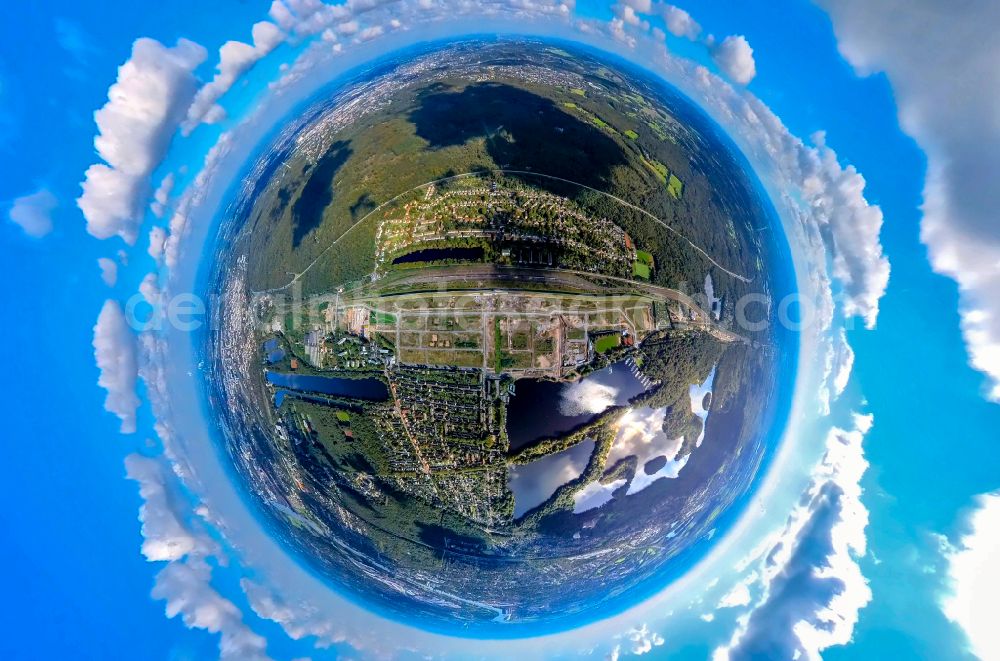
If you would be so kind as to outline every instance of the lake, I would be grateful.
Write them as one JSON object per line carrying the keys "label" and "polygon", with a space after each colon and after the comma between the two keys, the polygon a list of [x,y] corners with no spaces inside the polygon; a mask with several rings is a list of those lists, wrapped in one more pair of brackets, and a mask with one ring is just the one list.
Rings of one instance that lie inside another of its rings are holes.
{"label": "lake", "polygon": [[375,401],[382,401],[388,399],[389,393],[385,384],[379,379],[370,377],[364,378],[351,378],[283,373],[267,371],[267,381],[276,386],[296,391],[313,392],[343,397]]}
{"label": "lake", "polygon": [[408,253],[394,259],[392,263],[397,264],[428,262],[446,260],[469,261],[481,261],[485,254],[484,249],[480,247],[470,247],[464,248],[456,247],[454,248],[428,248]]}
{"label": "lake", "polygon": [[557,382],[539,379],[522,379],[515,382],[515,394],[510,398],[507,419],[507,430],[511,450],[517,450],[543,438],[561,435],[592,420],[609,407],[625,405],[631,399],[645,390],[643,384],[635,377],[626,361],[622,361],[590,374],[576,382]]}
{"label": "lake", "polygon": [[561,486],[579,477],[587,466],[595,446],[594,440],[587,439],[566,450],[547,456],[525,465],[512,465],[508,471],[508,485],[515,497],[514,516],[519,517],[531,509],[545,502]]}

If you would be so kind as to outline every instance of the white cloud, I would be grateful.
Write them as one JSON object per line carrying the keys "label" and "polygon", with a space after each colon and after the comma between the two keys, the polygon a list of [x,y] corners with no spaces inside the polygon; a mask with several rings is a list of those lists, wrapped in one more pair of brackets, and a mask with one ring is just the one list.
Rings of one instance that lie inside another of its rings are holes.
{"label": "white cloud", "polygon": [[628,643],[628,649],[634,655],[642,655],[652,651],[653,647],[658,647],[663,645],[665,641],[662,636],[649,628],[647,624],[643,623],[639,627],[631,629],[624,634],[624,638]]}
{"label": "white cloud", "polygon": [[855,354],[846,337],[846,332],[842,327],[834,340],[834,358],[831,384],[833,397],[838,397],[843,393],[846,387],[853,369]]}
{"label": "white cloud", "polygon": [[1000,225],[996,221],[1000,192],[994,180],[1000,166],[1000,48],[994,29],[1000,22],[1000,4],[988,2],[970,3],[942,3],[923,0],[871,3],[860,0],[820,0],[832,17],[841,52],[861,74],[884,70],[892,86],[902,128],[918,142],[928,156],[920,237],[928,247],[932,267],[958,282],[961,300],[962,329],[973,367],[985,373],[993,384],[988,396],[1000,402]]}
{"label": "white cloud", "polygon": [[153,197],[153,201],[150,206],[153,213],[157,218],[162,218],[165,212],[168,201],[175,184],[175,178],[174,173],[170,172],[164,177],[154,193]]}
{"label": "white cloud", "polygon": [[[168,268],[174,268],[178,263],[180,256],[181,241],[189,230],[189,220],[192,209],[202,203],[208,185],[226,155],[232,150],[234,141],[233,132],[228,131],[222,133],[206,154],[202,168],[196,176],[192,184],[179,200],[168,224],[168,228],[163,243],[163,260]],[[153,255],[154,239],[159,240],[159,233],[155,238],[151,233],[150,240],[150,253]]]}
{"label": "white cloud", "polygon": [[651,0],[622,0],[622,4],[629,7],[635,11],[642,14],[650,14],[652,11],[652,4]]}
{"label": "white cloud", "polygon": [[573,508],[573,513],[578,514],[601,506],[610,501],[615,491],[626,484],[626,479],[617,479],[605,484],[600,481],[594,481],[587,484],[581,489],[577,491],[573,494],[574,503]]}
{"label": "white cloud", "polygon": [[167,474],[169,470],[161,461],[132,453],[125,460],[126,476],[139,484],[139,492],[143,502],[139,511],[139,519],[142,523],[142,554],[150,561],[175,561],[193,553],[204,555],[215,551],[214,543],[209,538],[195,533],[187,525],[184,512],[180,507],[182,499],[168,491],[169,478]]}
{"label": "white cloud", "polygon": [[395,0],[348,0],[341,4],[325,4],[317,0],[273,0],[269,15],[282,29],[301,37],[305,37],[321,33],[332,26],[346,24],[348,32],[341,30],[342,34],[353,34],[361,30],[359,25],[352,30],[353,19],[392,5],[397,14],[406,9],[405,4]]}
{"label": "white cloud", "polygon": [[310,637],[317,638],[316,647],[325,648],[346,640],[345,633],[338,628],[337,619],[306,602],[289,603],[264,585],[247,579],[241,579],[241,586],[246,595],[251,608],[258,617],[272,621],[281,626],[287,635],[294,640]]}
{"label": "white cloud", "polygon": [[636,38],[627,32],[625,27],[626,23],[623,18],[617,17],[607,23],[607,30],[610,37],[616,41],[623,44],[630,49],[634,49],[637,43]]}
{"label": "white cloud", "polygon": [[695,41],[701,32],[701,26],[692,18],[688,12],[673,5],[667,4],[662,6],[661,11],[666,26],[669,32],[675,36],[684,38]]}
{"label": "white cloud", "polygon": [[166,615],[171,618],[180,616],[186,626],[220,634],[220,659],[243,660],[266,659],[266,641],[245,625],[238,607],[219,593],[211,584],[212,568],[206,559],[222,557],[218,545],[197,522],[190,521],[190,507],[184,508],[185,497],[170,486],[175,483],[169,476],[169,470],[162,461],[133,454],[126,458],[126,476],[138,483],[143,501],[139,517],[142,522],[143,554],[150,562],[167,562],[166,566],[157,574],[151,597],[166,601]]}
{"label": "white cloud", "polygon": [[142,38],[134,42],[131,57],[119,68],[117,81],[108,89],[108,103],[94,114],[99,131],[93,143],[104,162],[90,166],[82,183],[83,194],[76,200],[87,222],[87,232],[101,239],[117,235],[130,244],[134,243],[150,185],[150,175],[161,161],[194,95],[197,84],[192,72],[205,58],[205,51],[199,44],[181,38],[172,49],[152,39]]}
{"label": "white cloud", "polygon": [[158,264],[162,262],[163,258],[164,246],[167,236],[166,229],[155,225],[150,231],[149,236],[149,244],[147,252]]}
{"label": "white cloud", "polygon": [[182,562],[171,562],[158,574],[151,596],[166,601],[166,613],[169,618],[180,616],[186,626],[220,634],[220,660],[247,661],[267,659],[265,639],[256,634],[243,623],[240,609],[211,586],[211,567],[202,559],[190,558]]}
{"label": "white cloud", "polygon": [[861,500],[861,479],[868,466],[861,444],[872,423],[871,416],[854,415],[854,429],[833,429],[828,436],[826,453],[814,472],[812,482],[799,506],[790,517],[783,533],[767,555],[760,572],[764,595],[742,622],[728,646],[716,650],[715,659],[759,657],[819,659],[821,650],[849,642],[860,611],[871,599],[871,591],[858,565],[858,559],[865,554],[868,512]]}
{"label": "white cloud", "polygon": [[828,255],[833,263],[833,275],[840,284],[839,298],[845,318],[862,317],[867,328],[873,328],[877,319],[879,303],[888,283],[890,268],[879,241],[883,218],[880,208],[864,199],[866,180],[853,166],[840,164],[837,154],[828,146],[822,133],[813,134],[813,145],[808,145],[792,134],[764,103],[745,90],[739,91],[703,67],[698,67],[694,72],[695,93],[744,144],[748,152],[778,191],[776,202],[791,222],[785,228],[791,239],[802,250],[811,252],[803,261],[816,298],[802,301],[812,310],[818,328],[827,328],[832,318],[833,302],[826,262]]}
{"label": "white cloud", "polygon": [[747,606],[751,603],[752,599],[750,588],[757,581],[758,577],[757,572],[752,572],[738,583],[719,600],[718,608],[734,608]]}
{"label": "white cloud", "polygon": [[869,204],[864,200],[865,179],[850,165],[844,167],[839,164],[836,153],[826,145],[824,134],[818,133],[813,136],[817,157],[816,170],[805,181],[805,190],[823,227],[830,229],[834,276],[844,285],[844,312],[846,317],[861,316],[869,329],[874,327],[878,309],[877,301],[885,291],[889,275],[888,261],[883,257],[879,239],[883,218],[880,208]]}
{"label": "white cloud", "polygon": [[[628,457],[636,457],[636,468],[626,495],[638,493],[662,477],[672,479],[677,477],[680,471],[686,464],[687,458],[677,456],[683,445],[684,437],[669,438],[663,429],[666,410],[642,407],[630,409],[620,418],[617,434],[607,460],[608,465],[612,466],[617,462]],[[644,465],[661,456],[667,460],[657,471],[651,474],[646,472]]]}
{"label": "white cloud", "polygon": [[8,216],[10,220],[19,226],[29,237],[41,238],[51,232],[53,225],[51,217],[52,212],[58,205],[57,199],[49,190],[41,189],[34,193],[16,198],[10,208]]}
{"label": "white cloud", "polygon": [[359,32],[357,38],[359,42],[369,41],[382,35],[385,31],[384,27],[380,25],[366,27]]}
{"label": "white cloud", "polygon": [[171,215],[166,236],[163,246],[164,261],[168,268],[175,268],[179,258],[180,242],[187,230],[188,216],[188,205],[187,200],[189,199],[186,195],[178,209]]}
{"label": "white cloud", "polygon": [[645,23],[638,15],[633,7],[629,4],[614,4],[613,9],[614,13],[627,25],[635,27],[642,27]]}
{"label": "white cloud", "polygon": [[139,286],[139,291],[144,300],[152,306],[156,306],[161,304],[162,292],[159,285],[159,280],[157,274],[153,273],[147,273],[144,277]]}
{"label": "white cloud", "polygon": [[128,326],[120,305],[115,300],[106,300],[93,331],[93,344],[96,363],[100,373],[98,381],[98,385],[106,390],[105,409],[121,418],[121,433],[133,433],[136,428],[136,411],[140,402],[135,390],[137,375],[136,346],[136,338]]}
{"label": "white cloud", "polygon": [[347,35],[352,35],[358,33],[360,26],[359,22],[355,20],[345,21],[337,26],[337,30],[340,34]]}
{"label": "white cloud", "polygon": [[[219,634],[219,658],[235,661],[266,659],[266,641],[244,623],[240,609],[212,586],[213,567],[225,566],[230,561],[232,549],[221,545],[210,531],[222,532],[224,523],[216,519],[204,502],[195,502],[188,490],[199,486],[197,475],[167,413],[171,405],[167,388],[166,341],[152,330],[139,334],[140,371],[157,421],[154,428],[164,447],[164,457],[150,458],[135,454],[126,458],[126,473],[129,478],[138,482],[143,503],[139,513],[143,535],[142,554],[151,562],[167,562],[157,576],[151,597],[166,601],[166,615],[171,618],[179,616],[186,626]],[[140,293],[151,303],[161,295],[156,274],[146,275],[140,286]]]}
{"label": "white cloud", "polygon": [[1000,632],[996,624],[996,612],[997,596],[1000,592],[1000,499],[1000,492],[980,496],[977,500],[977,508],[972,514],[969,521],[969,531],[947,555],[950,592],[942,599],[942,609],[947,617],[962,628],[969,640],[971,651],[981,659],[1000,659]]}
{"label": "white cloud", "polygon": [[721,43],[711,46],[710,51],[712,58],[720,69],[729,79],[738,84],[746,85],[756,76],[756,69],[752,49],[744,36],[740,35],[727,36]]}
{"label": "white cloud", "polygon": [[269,10],[269,17],[278,24],[281,29],[288,31],[294,29],[297,23],[297,18],[288,5],[280,0],[273,0]]}
{"label": "white cloud", "polygon": [[617,388],[590,380],[580,380],[569,385],[562,391],[559,403],[559,412],[565,416],[577,416],[585,414],[595,414],[600,413],[615,404],[619,392]]}
{"label": "white cloud", "polygon": [[337,20],[342,20],[351,13],[347,5],[327,5],[317,0],[274,0],[269,11],[269,16],[277,23],[279,27],[287,32],[292,32],[301,37],[318,34]]}
{"label": "white cloud", "polygon": [[285,34],[273,23],[261,20],[252,27],[252,45],[233,40],[225,42],[219,51],[219,60],[215,77],[199,89],[187,112],[187,116],[182,125],[182,131],[187,135],[200,123],[215,123],[225,117],[225,111],[215,103],[230,89],[237,79],[246,73],[260,60],[276,48],[285,39]]}
{"label": "white cloud", "polygon": [[829,415],[831,402],[837,399],[845,390],[853,369],[855,355],[847,340],[845,328],[840,328],[828,344],[825,359],[823,385],[819,394],[821,415]]}
{"label": "white cloud", "polygon": [[102,280],[108,287],[113,287],[117,281],[117,264],[113,259],[102,257],[97,260],[100,271]]}

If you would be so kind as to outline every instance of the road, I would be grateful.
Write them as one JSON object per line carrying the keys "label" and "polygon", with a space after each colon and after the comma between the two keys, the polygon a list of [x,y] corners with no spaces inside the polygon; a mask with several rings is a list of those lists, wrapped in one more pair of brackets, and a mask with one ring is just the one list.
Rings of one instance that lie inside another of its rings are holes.
{"label": "road", "polygon": [[495,170],[468,172],[437,179],[420,184],[402,192],[373,209],[339,236],[322,251],[300,273],[289,272],[294,278],[288,283],[280,287],[250,292],[254,294],[274,293],[286,289],[298,281],[309,271],[336,245],[370,217],[387,206],[414,192],[443,182],[476,176],[481,176],[486,172],[538,177],[570,184],[605,196],[648,217],[686,242],[716,268],[734,278],[746,283],[751,283],[752,279],[732,271],[718,263],[702,248],[690,240],[679,231],[651,213],[614,195],[568,179],[531,171],[507,169],[495,169]]}
{"label": "road", "polygon": [[[346,299],[343,303],[369,303],[396,297],[449,294],[453,295],[482,293],[492,295],[587,296],[614,297],[636,292],[654,299],[679,303],[693,313],[693,318],[682,321],[684,327],[702,329],[724,342],[749,342],[747,338],[721,327],[708,312],[702,309],[695,299],[679,290],[617,277],[563,269],[537,269],[478,264],[445,266],[418,270],[393,282],[392,287],[427,285],[427,289],[390,294],[380,293],[380,283],[367,282],[348,292],[315,296],[313,302],[333,302],[342,297]],[[500,283],[527,283],[543,283],[551,288],[544,290],[532,289],[528,290],[505,286]],[[624,291],[615,292],[587,278],[622,283]],[[458,289],[453,288],[457,280],[477,286]],[[561,291],[550,287],[561,285],[577,291]],[[479,312],[485,316],[488,312],[484,309]]]}

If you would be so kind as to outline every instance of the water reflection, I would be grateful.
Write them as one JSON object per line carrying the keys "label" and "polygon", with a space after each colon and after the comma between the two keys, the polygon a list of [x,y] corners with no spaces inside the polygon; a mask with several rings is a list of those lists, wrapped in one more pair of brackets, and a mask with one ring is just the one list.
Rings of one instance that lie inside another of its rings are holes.
{"label": "water reflection", "polygon": [[626,361],[621,361],[606,368],[592,373],[576,382],[559,382],[536,379],[520,379],[515,384],[515,394],[510,400],[507,419],[507,428],[511,450],[517,450],[545,437],[559,436],[591,420],[611,406],[627,404],[632,397],[644,392],[645,386],[632,372]]}
{"label": "water reflection", "polygon": [[526,465],[515,465],[510,467],[508,474],[508,485],[515,497],[514,516],[518,517],[533,508],[545,502],[561,486],[579,477],[587,466],[595,445],[593,440],[587,439],[568,449],[543,458]]}
{"label": "water reflection", "polygon": [[[637,461],[635,473],[628,488],[627,495],[639,492],[661,477],[675,478],[686,463],[688,456],[678,457],[684,441],[684,437],[670,438],[663,431],[666,409],[642,407],[628,411],[621,420],[617,438],[608,458],[608,465],[612,466],[619,460],[632,456],[636,457]],[[648,466],[659,458],[665,458],[666,463],[649,473]]]}
{"label": "water reflection", "polygon": [[600,507],[612,499],[614,492],[626,484],[626,479],[616,479],[606,484],[596,481],[589,484],[575,494],[574,495],[574,502],[573,513],[577,514]]}
{"label": "water reflection", "polygon": [[689,394],[690,396],[692,413],[702,420],[701,432],[695,444],[699,448],[704,438],[707,419],[712,397],[712,392],[716,370],[714,366],[711,372],[704,383],[690,386]]}
{"label": "water reflection", "polygon": [[[631,457],[636,457],[635,473],[629,484],[626,495],[638,493],[660,478],[675,479],[687,463],[691,455],[678,456],[684,445],[684,437],[670,438],[663,431],[666,408],[639,407],[628,411],[621,419],[617,436],[607,461],[607,466],[612,467],[619,461]],[[595,482],[588,485],[574,495],[574,513],[581,513],[601,506],[610,501],[614,492],[625,484],[624,478],[605,484]],[[689,396],[692,413],[702,420],[702,427],[693,447],[699,447],[704,439],[715,373],[714,368],[703,383],[689,386]]]}
{"label": "water reflection", "polygon": [[282,373],[271,371],[267,371],[267,380],[270,384],[296,391],[313,392],[350,398],[377,401],[387,400],[389,394],[386,385],[377,378],[351,378]]}
{"label": "water reflection", "polygon": [[[603,484],[599,480],[586,485],[574,494],[573,512],[577,514],[603,506],[612,499],[614,492],[628,484],[626,495],[638,493],[661,478],[676,479],[691,456],[689,451],[680,456],[685,446],[685,437],[671,438],[663,431],[667,408],[635,407],[627,411],[620,420],[616,437],[605,464],[609,469],[624,459],[635,457],[635,470],[629,481],[627,475]],[[550,429],[573,419],[578,424],[588,421],[611,406],[626,402],[642,390],[642,385],[622,362],[575,383],[534,382],[531,388],[542,388],[550,398],[549,402],[533,401],[534,406],[552,406],[551,396],[560,396],[558,411],[561,419],[554,422],[545,415],[539,415],[518,428],[522,433],[530,429]],[[586,467],[595,444],[589,439],[573,447],[525,465],[511,466],[508,475],[509,485],[515,497],[515,518],[545,502],[561,486],[579,477]],[[699,447],[704,439],[715,373],[714,367],[704,382],[689,386],[690,411],[702,421],[698,438],[687,447]],[[518,384],[518,396],[526,393]]]}

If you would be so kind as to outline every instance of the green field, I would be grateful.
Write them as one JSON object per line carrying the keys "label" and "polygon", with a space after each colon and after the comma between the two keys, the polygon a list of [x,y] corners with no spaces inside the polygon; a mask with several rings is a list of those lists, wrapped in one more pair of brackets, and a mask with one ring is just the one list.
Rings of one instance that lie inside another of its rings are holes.
{"label": "green field", "polygon": [[668,189],[669,193],[676,199],[680,199],[683,192],[683,182],[675,175],[671,173],[669,176]]}
{"label": "green field", "polygon": [[378,325],[396,325],[396,317],[389,313],[374,311],[372,311],[370,315],[370,323]]}
{"label": "green field", "polygon": [[655,160],[651,161],[643,157],[641,160],[657,177],[662,183],[667,183],[668,179],[667,179],[669,172],[668,168],[662,163]]}
{"label": "green field", "polygon": [[636,260],[633,265],[633,275],[644,280],[649,280],[651,277],[651,269],[649,265],[638,260]]}
{"label": "green field", "polygon": [[350,422],[350,415],[346,411],[336,410],[336,416],[337,420],[343,422]]}
{"label": "green field", "polygon": [[620,342],[620,335],[616,334],[602,335],[596,338],[594,342],[595,351],[602,354],[619,346]]}
{"label": "green field", "polygon": [[654,264],[654,260],[653,256],[650,252],[641,250],[636,250],[636,260],[648,266],[652,267]]}
{"label": "green field", "polygon": [[572,94],[582,97],[583,97],[587,96],[584,90],[579,88],[575,88],[570,90]]}
{"label": "green field", "polygon": [[625,136],[632,140],[637,140],[639,136],[639,134],[633,130],[629,129],[624,132]]}

